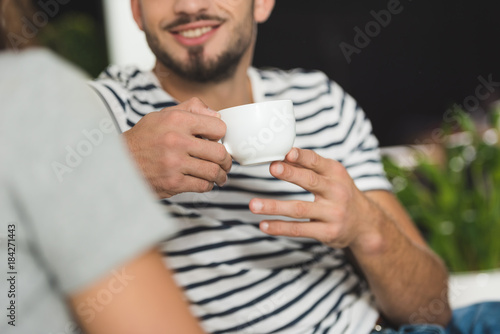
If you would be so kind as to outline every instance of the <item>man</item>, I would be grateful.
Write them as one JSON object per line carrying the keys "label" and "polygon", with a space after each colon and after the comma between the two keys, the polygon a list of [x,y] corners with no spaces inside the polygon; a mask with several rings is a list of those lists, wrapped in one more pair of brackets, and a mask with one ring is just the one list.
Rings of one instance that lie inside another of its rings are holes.
{"label": "man", "polygon": [[[447,325],[451,315],[447,294],[447,271],[441,260],[429,249],[408,216],[392,194],[381,165],[377,141],[363,112],[353,99],[321,72],[258,70],[251,66],[258,24],[267,20],[274,6],[274,0],[131,0],[134,19],[146,35],[157,62],[152,72],[110,66],[93,85],[112,110],[134,157],[166,207],[182,221],[182,231],[164,246],[168,261],[206,331],[215,333],[370,333],[381,314],[393,326],[419,322]],[[213,111],[242,104],[277,99],[292,99],[297,119],[297,141],[285,161],[261,166],[231,166],[230,156],[218,141],[225,135],[225,125]]]}

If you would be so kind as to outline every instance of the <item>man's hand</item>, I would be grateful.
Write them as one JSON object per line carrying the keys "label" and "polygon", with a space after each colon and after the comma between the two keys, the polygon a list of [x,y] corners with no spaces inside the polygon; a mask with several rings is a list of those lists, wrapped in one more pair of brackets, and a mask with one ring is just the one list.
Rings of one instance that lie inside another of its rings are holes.
{"label": "man's hand", "polygon": [[158,112],[150,113],[142,118],[132,129],[124,133],[129,149],[147,180],[160,198],[168,198],[174,195],[185,192],[207,192],[213,188],[214,182],[221,187],[227,180],[227,174],[231,168],[232,161],[224,146],[218,142],[225,134],[227,128],[217,112],[210,110],[200,99],[193,98],[174,107],[166,108]]}
{"label": "man's hand", "polygon": [[[447,296],[448,275],[444,264],[428,247],[410,218],[394,196],[386,191],[371,191],[363,193],[358,189],[344,167],[338,162],[323,158],[312,151],[293,148],[286,157],[284,162],[274,162],[270,168],[271,174],[279,179],[293,183],[311,192],[315,197],[314,202],[294,201],[281,201],[269,199],[253,199],[250,203],[251,212],[258,214],[284,216],[308,221],[291,221],[274,220],[261,222],[260,228],[268,234],[296,237],[307,237],[316,239],[334,248],[348,248],[354,257],[352,260],[359,266],[367,280],[380,310],[393,325],[398,326],[404,324],[419,322],[434,323],[446,326],[451,316],[451,312]],[[438,301],[440,310],[429,316],[422,316],[422,312],[427,310]]]}
{"label": "man's hand", "polygon": [[250,208],[253,213],[257,214],[285,216],[298,219],[307,219],[310,221],[263,221],[260,226],[267,234],[314,238],[333,248],[343,248],[358,245],[368,251],[375,251],[379,244],[376,230],[370,220],[370,214],[366,214],[371,209],[373,204],[357,188],[345,169],[339,162],[321,157],[313,151],[294,148],[287,155],[284,162],[274,162],[270,168],[271,174],[279,179],[293,183],[316,195],[314,202],[296,201],[283,201],[268,199],[253,199],[250,203]]}

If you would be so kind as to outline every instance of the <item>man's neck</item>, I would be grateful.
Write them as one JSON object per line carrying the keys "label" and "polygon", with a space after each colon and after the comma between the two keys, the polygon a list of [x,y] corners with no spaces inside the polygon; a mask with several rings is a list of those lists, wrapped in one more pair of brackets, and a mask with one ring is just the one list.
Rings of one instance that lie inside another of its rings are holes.
{"label": "man's neck", "polygon": [[182,102],[194,97],[198,97],[213,110],[219,110],[235,106],[254,102],[251,83],[247,73],[247,66],[239,66],[233,76],[219,83],[198,83],[186,80],[173,73],[158,62],[157,62],[153,71],[157,77],[161,84],[163,89],[177,101]]}

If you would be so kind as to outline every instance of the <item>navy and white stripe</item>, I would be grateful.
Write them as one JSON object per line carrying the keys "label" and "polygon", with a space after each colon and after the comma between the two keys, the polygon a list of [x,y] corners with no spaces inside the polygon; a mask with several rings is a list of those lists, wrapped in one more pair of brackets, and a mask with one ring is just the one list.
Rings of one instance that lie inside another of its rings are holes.
{"label": "navy and white stripe", "polygon": [[[369,333],[378,315],[373,305],[373,299],[364,281],[356,275],[342,250],[329,248],[313,240],[301,238],[274,237],[263,234],[258,227],[259,221],[267,217],[252,214],[248,209],[248,202],[255,197],[312,201],[314,196],[298,186],[275,179],[270,174],[267,165],[245,167],[235,164],[230,172],[228,185],[204,194],[184,193],[162,201],[166,211],[181,221],[182,228],[177,235],[165,242],[162,248],[169,266],[176,271],[175,278],[184,289],[194,314],[199,317],[205,330],[210,333]],[[297,137],[295,146],[314,150],[322,156],[341,161],[361,191],[390,188],[381,166],[377,139],[372,135],[371,124],[355,100],[320,72],[265,70],[251,68],[248,73],[252,83],[255,101],[289,99],[294,102],[297,125]],[[112,66],[92,84],[108,103],[122,131],[129,130],[147,113],[177,104],[175,100],[164,91],[153,73]]]}

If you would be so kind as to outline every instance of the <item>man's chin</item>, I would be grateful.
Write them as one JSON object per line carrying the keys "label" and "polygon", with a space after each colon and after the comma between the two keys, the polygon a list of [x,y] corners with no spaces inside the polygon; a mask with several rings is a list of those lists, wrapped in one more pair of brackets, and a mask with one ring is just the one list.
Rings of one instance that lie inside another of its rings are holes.
{"label": "man's chin", "polygon": [[209,55],[210,50],[203,46],[190,47],[188,51],[183,50],[183,56],[179,57],[179,53],[171,52],[167,52],[163,49],[156,47],[159,45],[152,45],[156,48],[152,49],[160,63],[178,77],[183,80],[195,83],[219,83],[232,77],[235,73],[238,66],[242,59],[246,49],[237,50],[238,48],[226,52]]}
{"label": "man's chin", "polygon": [[158,61],[164,66],[181,79],[194,83],[217,83],[225,80],[234,74],[233,67],[231,64],[225,64],[220,62],[220,59],[211,60],[206,58],[201,59],[200,55],[191,55],[188,60],[181,61],[170,58],[158,58]]}

